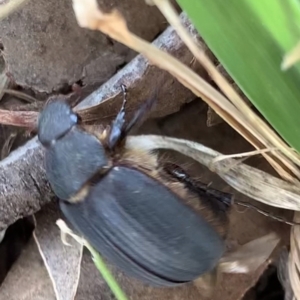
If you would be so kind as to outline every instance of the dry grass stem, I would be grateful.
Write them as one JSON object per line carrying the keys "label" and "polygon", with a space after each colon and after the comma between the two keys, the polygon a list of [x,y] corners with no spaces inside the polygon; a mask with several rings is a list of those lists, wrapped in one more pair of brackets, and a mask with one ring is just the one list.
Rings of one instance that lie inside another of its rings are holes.
{"label": "dry grass stem", "polygon": [[3,4],[0,5],[0,20],[8,16],[12,13],[18,9],[19,9],[24,5],[25,5],[28,0],[9,0]]}
{"label": "dry grass stem", "polygon": [[[300,252],[300,226],[294,226],[291,231],[291,236],[290,240],[291,242],[290,249],[290,253],[288,263],[288,270],[290,283],[294,293],[295,299],[300,299],[300,256],[299,258]],[[295,212],[294,219],[295,222],[300,222],[300,214],[299,212]]]}
{"label": "dry grass stem", "polygon": [[4,71],[0,74],[0,100],[2,99],[5,93],[4,91],[9,85],[9,80]]}
{"label": "dry grass stem", "polygon": [[234,154],[230,155],[221,155],[212,160],[212,165],[223,160],[230,158],[237,158],[248,157],[252,156],[257,155],[268,152],[278,151],[278,149],[276,148],[272,148],[270,149],[265,149],[257,150],[241,153]]}
{"label": "dry grass stem", "polygon": [[33,97],[22,92],[10,89],[3,89],[2,92],[5,93],[16,96],[17,97],[28,102],[29,103],[34,103],[38,101],[37,99]]}
{"label": "dry grass stem", "polygon": [[[173,26],[197,59],[206,69],[225,94],[230,101],[190,69],[171,56],[133,34],[128,30],[125,19],[115,9],[110,13],[105,14],[98,7],[96,0],[73,0],[73,6],[79,26],[95,30],[99,30],[143,55],[157,66],[169,72],[196,95],[200,97],[229,124],[258,150],[276,148],[281,151],[264,151],[260,152],[280,175],[284,179],[294,183],[290,184],[260,171],[242,164],[237,164],[231,159],[211,162],[220,154],[199,144],[181,140],[153,136],[141,137],[133,137],[127,140],[127,147],[143,147],[148,150],[163,148],[178,151],[190,157],[207,166],[213,166],[215,171],[230,185],[244,194],[261,202],[278,207],[300,211],[300,193],[299,182],[291,173],[300,178],[299,164],[300,160],[299,154],[292,149],[261,119],[252,111],[215,67],[202,50],[198,48],[182,26],[176,12],[167,0],[152,0],[151,4],[156,4],[172,26]],[[296,295],[300,295],[299,284],[299,276],[296,276],[300,261],[298,255],[299,251],[291,251],[290,272],[294,274],[290,279]],[[283,68],[287,67],[299,59],[296,49],[284,59]],[[299,246],[295,241],[300,240],[299,226],[295,226],[291,238],[293,248],[299,250]]]}
{"label": "dry grass stem", "polygon": [[[97,29],[108,35],[112,38],[122,43],[147,57],[153,63],[159,67],[167,71],[178,79],[181,83],[192,91],[196,95],[200,97],[205,101],[228,123],[246,139],[254,145],[256,149],[267,148],[273,147],[261,135],[247,120],[247,119],[231,102],[188,67],[167,53],[158,49],[153,45],[147,42],[130,32],[127,27],[126,22],[120,13],[114,10],[110,13],[105,14],[99,9],[96,0],[90,0],[86,1],[78,0],[73,0],[73,6],[79,25],[93,30]],[[269,156],[265,156],[280,175],[287,180],[293,182],[297,181],[286,169],[282,167],[278,160]],[[300,179],[300,172],[293,164],[280,154],[281,158],[291,171]],[[297,156],[295,152],[291,151],[293,156]]]}
{"label": "dry grass stem", "polygon": [[300,41],[293,49],[284,56],[281,66],[281,69],[285,71],[291,67],[295,64],[300,60]]}
{"label": "dry grass stem", "polygon": [[[273,176],[267,173],[244,164],[234,164],[235,160],[231,159],[227,159],[214,165],[214,171],[226,182],[232,187],[243,194],[263,203],[280,208],[300,211],[300,187]],[[130,149],[140,149],[148,151],[164,149],[174,150],[194,159],[196,161],[209,168],[213,159],[214,159],[222,154],[199,143],[192,142],[187,140],[173,138],[154,135],[141,135],[137,136],[128,136],[126,143],[126,147]],[[223,172],[225,168],[228,172]]]}
{"label": "dry grass stem", "polygon": [[[239,110],[242,115],[245,116],[248,122],[245,126],[248,130],[252,126],[254,136],[257,138],[268,148],[275,146],[279,148],[287,157],[299,165],[300,163],[300,158],[291,148],[287,146],[269,126],[257,116],[231,85],[218,69],[210,60],[203,49],[198,47],[181,23],[178,15],[175,9],[172,5],[169,0],[152,0],[154,2],[169,22],[174,28],[196,58],[208,72],[213,79],[224,93]],[[298,168],[279,152],[273,154],[279,158],[298,178],[300,174]],[[262,153],[269,161],[272,165],[274,161],[269,159],[269,156]],[[260,149],[251,141],[249,141],[258,149]],[[277,169],[276,165],[273,166]],[[279,165],[279,171],[281,169]]]}

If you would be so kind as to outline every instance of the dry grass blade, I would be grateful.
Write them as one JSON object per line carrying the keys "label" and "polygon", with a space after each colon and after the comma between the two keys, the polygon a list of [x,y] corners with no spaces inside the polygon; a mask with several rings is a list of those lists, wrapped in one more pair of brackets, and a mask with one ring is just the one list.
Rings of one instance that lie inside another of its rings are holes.
{"label": "dry grass blade", "polygon": [[286,70],[293,66],[295,64],[300,60],[300,41],[291,51],[284,56],[281,67],[282,70]]}
{"label": "dry grass blade", "polygon": [[[239,110],[220,93],[194,72],[188,67],[167,53],[158,49],[152,45],[130,32],[127,27],[126,22],[120,14],[115,10],[110,13],[105,14],[99,9],[96,0],[90,0],[86,1],[78,0],[73,0],[73,6],[79,25],[90,29],[97,29],[108,35],[112,38],[139,52],[149,59],[153,63],[159,67],[166,70],[175,77],[195,94],[204,100],[228,123],[246,139],[254,145],[257,149],[264,148],[269,148],[268,144],[256,130],[250,125],[245,116],[241,114]],[[295,178],[286,171],[277,160],[267,156],[268,160],[281,176],[287,180],[296,182]],[[285,162],[296,175],[300,178],[300,174],[296,167],[290,162]]]}
{"label": "dry grass blade", "polygon": [[11,148],[17,136],[17,132],[12,132],[6,139],[1,149],[1,153],[0,158],[2,160],[9,155]]}
{"label": "dry grass blade", "polygon": [[212,165],[222,160],[230,158],[248,158],[248,157],[256,155],[265,153],[266,152],[270,152],[278,150],[279,149],[273,148],[269,149],[265,149],[257,150],[241,153],[234,154],[230,155],[221,155],[217,157],[212,161]]}
{"label": "dry grass blade", "polygon": [[277,270],[278,278],[284,290],[284,294],[285,294],[284,300],[295,300],[294,294],[291,285],[289,273],[289,266],[288,268],[289,262],[289,256],[290,256],[288,251],[287,248],[284,248],[281,253],[278,260],[277,265]]}
{"label": "dry grass blade", "polygon": [[[256,115],[217,68],[210,60],[203,49],[199,48],[182,25],[175,9],[172,5],[169,0],[153,0],[153,1],[161,11],[169,22],[175,29],[181,38],[183,40],[195,57],[203,66],[208,72],[212,78],[218,85],[223,92],[240,111],[242,115],[248,120],[247,129],[252,128],[253,130],[253,134],[267,147],[277,147],[290,159],[299,165],[300,163],[300,159],[298,155],[280,139],[270,127]],[[298,169],[279,152],[273,154],[278,157],[298,178],[300,174]],[[272,160],[270,161],[268,154],[263,154],[269,161],[272,165]],[[251,143],[257,148],[258,145]]]}
{"label": "dry grass blade", "polygon": [[[247,119],[253,127],[266,140],[262,142],[269,148],[273,146],[277,147],[283,152],[271,152],[299,178],[299,170],[289,159],[299,165],[299,155],[286,145],[275,133],[269,126],[254,113],[226,80],[205,55],[204,51],[199,50],[198,48],[180,23],[179,19],[169,0],[153,0],[153,1],[161,11],[170,23],[177,31],[180,36],[198,60],[206,69],[214,80],[219,86],[224,93],[236,106]],[[292,232],[291,239],[294,241],[292,249],[294,254],[291,258],[291,271],[293,274],[293,285],[297,298],[300,299],[300,292],[298,289],[300,281],[299,278],[299,263],[300,243],[299,245],[300,233],[299,228],[297,225]],[[285,56],[281,67],[284,71],[294,64],[300,60],[300,42],[292,51]],[[274,165],[267,154],[265,157],[274,167]],[[286,178],[286,176],[275,166],[280,175]],[[225,157],[217,157],[214,162],[219,161]],[[291,297],[291,293],[286,292],[286,298]],[[252,144],[256,147],[256,146],[253,142]],[[283,153],[287,156],[285,157],[282,153]]]}
{"label": "dry grass blade", "polygon": [[28,102],[29,103],[34,103],[38,101],[37,99],[33,97],[22,92],[10,89],[3,89],[3,93],[5,93],[16,96],[17,97]]}
{"label": "dry grass blade", "polygon": [[4,71],[0,74],[0,98],[1,100],[4,94],[5,94],[5,90],[9,85],[9,80]]}
{"label": "dry grass blade", "polygon": [[[293,185],[242,164],[234,165],[235,161],[227,159],[214,165],[215,171],[230,185],[239,191],[248,196],[264,203],[278,207],[300,211],[300,191],[298,186],[299,181],[294,178],[287,169],[287,168],[300,179],[300,172],[295,164],[300,165],[299,155],[290,148],[259,118],[254,114],[215,68],[209,60],[198,50],[185,33],[182,35],[181,27],[176,14],[173,25],[177,27],[178,32],[199,60],[207,69],[212,77],[232,102],[227,99],[190,69],[171,56],[143,40],[130,32],[123,17],[116,11],[105,14],[99,9],[96,0],[73,0],[73,6],[79,26],[99,30],[136,51],[141,53],[157,66],[167,71],[178,79],[182,84],[188,88],[196,95],[200,97],[228,123],[257,149],[270,149],[275,147],[281,150],[271,153],[261,152],[278,173],[285,179],[297,184]],[[145,146],[145,150],[150,150],[162,148],[175,150],[193,158],[208,167],[212,165],[212,159],[220,154],[201,145],[185,141],[165,138],[149,140],[149,135],[143,140],[139,140],[139,146]],[[163,0],[157,0],[158,8],[170,3]],[[130,148],[138,145],[130,142],[132,139],[127,141]],[[169,5],[167,10],[172,12]]]}
{"label": "dry grass blade", "polygon": [[12,13],[18,9],[19,9],[29,0],[9,0],[3,4],[0,5],[0,20],[8,16]]}
{"label": "dry grass blade", "polygon": [[[291,239],[289,263],[288,268],[289,266],[289,275],[290,283],[291,285],[296,299],[300,299],[300,245],[300,226],[295,226],[292,228],[291,235]],[[295,212],[294,220],[295,222],[299,222],[300,220],[300,216],[299,212]]]}
{"label": "dry grass blade", "polygon": [[[238,191],[256,200],[269,205],[281,208],[300,211],[300,187],[275,177],[269,174],[241,163],[236,165],[234,159],[227,159],[214,165],[214,170],[221,178]],[[151,135],[142,135],[138,136],[128,136],[126,143],[126,147],[130,149],[136,149],[148,151],[163,149],[167,149],[176,151],[190,157],[209,168],[213,159],[222,154],[199,143],[192,142],[187,140]]]}

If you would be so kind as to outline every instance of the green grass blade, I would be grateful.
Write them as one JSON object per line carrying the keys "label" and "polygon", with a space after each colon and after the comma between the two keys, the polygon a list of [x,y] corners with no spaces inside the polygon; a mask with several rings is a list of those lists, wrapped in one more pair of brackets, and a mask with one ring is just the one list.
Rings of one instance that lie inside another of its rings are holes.
{"label": "green grass blade", "polygon": [[106,265],[104,261],[98,252],[92,248],[89,244],[85,244],[91,253],[93,258],[94,263],[100,273],[108,285],[115,296],[117,300],[129,300],[115,279]]}
{"label": "green grass blade", "polygon": [[177,0],[178,3],[187,14],[207,44],[250,100],[277,131],[287,143],[288,143],[300,153],[300,63],[284,72],[280,68],[284,55],[296,45],[300,39],[300,2],[295,0],[232,0],[228,1],[220,0]]}

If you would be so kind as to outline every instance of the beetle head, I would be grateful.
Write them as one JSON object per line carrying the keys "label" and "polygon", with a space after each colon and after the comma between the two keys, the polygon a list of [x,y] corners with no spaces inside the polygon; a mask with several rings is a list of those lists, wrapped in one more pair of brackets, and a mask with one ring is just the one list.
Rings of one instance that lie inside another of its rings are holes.
{"label": "beetle head", "polygon": [[63,136],[76,124],[78,120],[78,116],[73,112],[70,106],[66,103],[62,101],[53,101],[48,104],[41,113],[38,122],[38,137],[41,143],[45,146],[50,145]]}

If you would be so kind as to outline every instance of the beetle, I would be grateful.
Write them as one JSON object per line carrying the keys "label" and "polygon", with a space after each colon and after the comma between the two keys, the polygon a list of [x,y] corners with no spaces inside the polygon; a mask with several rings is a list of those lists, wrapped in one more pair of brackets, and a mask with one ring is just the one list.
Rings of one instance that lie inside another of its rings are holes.
{"label": "beetle", "polygon": [[60,209],[73,228],[81,235],[109,262],[128,275],[137,279],[146,284],[158,287],[174,286],[193,281],[203,275],[213,271],[224,253],[228,219],[227,215],[231,202],[192,183],[187,174],[173,165],[165,163],[153,152],[126,149],[126,136],[144,120],[146,114],[152,107],[155,99],[149,99],[137,110],[130,122],[125,122],[126,89],[123,85],[123,104],[112,124],[106,128],[96,129],[84,125],[80,118],[67,103],[59,100],[48,103],[40,115],[38,122],[38,138],[45,149],[45,161],[46,175],[52,189],[58,198]]}

